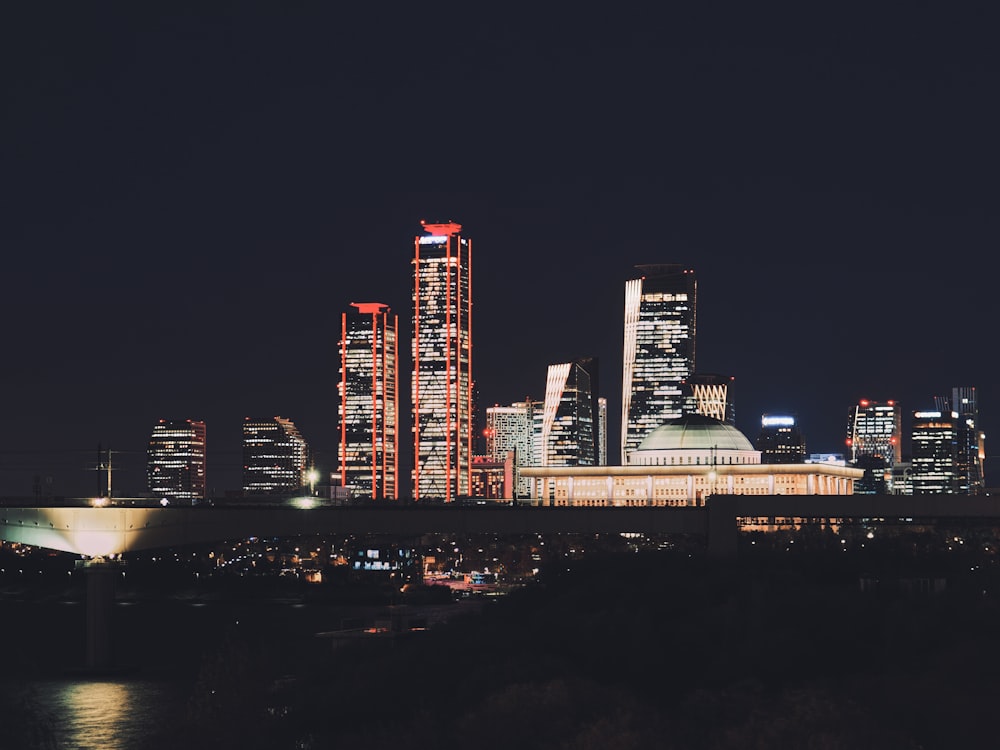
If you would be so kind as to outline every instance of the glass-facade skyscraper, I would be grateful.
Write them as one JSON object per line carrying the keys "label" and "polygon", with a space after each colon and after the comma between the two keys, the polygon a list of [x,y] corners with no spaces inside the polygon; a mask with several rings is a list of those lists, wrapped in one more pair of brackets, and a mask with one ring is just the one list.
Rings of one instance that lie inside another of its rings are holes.
{"label": "glass-facade skyscraper", "polygon": [[398,366],[398,316],[391,314],[388,306],[381,303],[351,303],[355,311],[342,313],[339,349],[340,360],[338,473],[343,487],[351,488],[353,494],[377,499],[398,498],[398,437],[397,426],[398,404],[397,378]]}
{"label": "glass-facade skyscraper", "polygon": [[935,397],[936,409],[945,413],[953,412],[957,420],[956,449],[955,461],[958,485],[956,491],[962,494],[982,494],[985,490],[984,462],[985,456],[985,433],[979,429],[978,401],[976,387],[953,387],[950,399],[946,397]]}
{"label": "glass-facade skyscraper", "polygon": [[879,402],[863,399],[849,411],[847,445],[850,450],[851,462],[856,464],[861,457],[882,457],[889,468],[901,461],[901,409],[896,401]]}
{"label": "glass-facade skyscraper", "polygon": [[581,358],[570,362],[550,365],[547,374],[545,398],[542,410],[540,441],[542,465],[551,466],[596,466],[599,450],[599,407],[596,393],[597,367],[597,358]]}
{"label": "glass-facade skyscraper", "polygon": [[283,417],[277,416],[271,418],[257,419],[246,417],[243,424],[243,495],[288,495],[300,491],[307,483],[308,446],[292,421]]}
{"label": "glass-facade skyscraper", "polygon": [[184,502],[193,503],[206,498],[206,430],[205,421],[185,420],[161,420],[154,426],[149,443],[147,457],[147,488],[156,497],[172,502]]}
{"label": "glass-facade skyscraper", "polygon": [[957,461],[960,421],[956,412],[933,410],[914,412],[911,430],[911,467],[910,482],[913,495],[932,494],[955,494],[959,492],[959,482]]}
{"label": "glass-facade skyscraper", "polygon": [[864,477],[855,482],[854,494],[893,494],[893,468],[902,461],[901,412],[899,404],[892,400],[880,402],[863,399],[849,411],[846,443],[850,451],[850,460],[853,465],[866,471]]}
{"label": "glass-facade skyscraper", "polygon": [[696,311],[696,280],[694,271],[678,264],[636,266],[643,276],[627,281],[625,287],[623,374],[622,380],[621,465],[627,464],[627,456],[649,432],[670,420],[683,415],[685,397],[682,385],[695,371]]}
{"label": "glass-facade skyscraper", "polygon": [[425,234],[415,238],[413,267],[412,356],[411,390],[414,444],[413,499],[438,499],[448,502],[471,494],[471,470],[473,418],[471,261],[472,241],[462,236],[462,225],[453,222],[436,224],[422,223]]}

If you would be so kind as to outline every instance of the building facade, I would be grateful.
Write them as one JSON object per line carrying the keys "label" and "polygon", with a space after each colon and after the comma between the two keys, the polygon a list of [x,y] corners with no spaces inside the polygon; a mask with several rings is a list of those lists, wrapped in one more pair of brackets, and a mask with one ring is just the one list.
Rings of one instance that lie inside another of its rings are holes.
{"label": "building facade", "polygon": [[756,447],[761,453],[761,462],[768,464],[789,464],[804,463],[806,459],[806,444],[804,436],[798,426],[794,415],[764,414],[761,418],[761,428],[756,443]]}
{"label": "building facade", "polygon": [[734,377],[710,373],[694,373],[684,381],[682,390],[685,400],[685,413],[693,413],[705,415],[733,425],[735,424],[735,408],[733,400],[733,391]]}
{"label": "building facade", "polygon": [[540,442],[543,466],[596,466],[599,453],[599,415],[598,398],[594,391],[597,363],[596,358],[580,358],[570,362],[550,365],[547,374],[545,398],[542,409]]}
{"label": "building facade", "polygon": [[607,465],[608,461],[608,442],[607,399],[604,397],[598,397],[597,402],[597,452],[596,465]]}
{"label": "building facade", "polygon": [[348,488],[352,495],[380,499],[398,499],[398,345],[398,319],[383,303],[352,303],[354,312],[343,312],[339,348],[340,359],[338,472],[342,487]]}
{"label": "building facade", "polygon": [[529,399],[506,406],[496,406],[488,408],[486,412],[487,425],[486,429],[487,455],[492,462],[506,462],[509,454],[513,454],[512,463],[513,477],[512,483],[508,485],[520,497],[527,497],[529,486],[528,480],[520,478],[520,469],[534,464],[533,435],[534,411],[541,406]]}
{"label": "building facade", "polygon": [[879,402],[863,399],[849,411],[847,445],[850,451],[852,465],[864,470],[865,475],[855,486],[855,494],[893,494],[893,467],[901,461],[901,409],[896,401]]}
{"label": "building facade", "polygon": [[206,498],[206,466],[207,450],[205,421],[188,420],[161,420],[154,426],[149,442],[147,456],[147,488],[152,495],[170,502],[195,503]]}
{"label": "building facade", "polygon": [[462,236],[462,226],[456,223],[430,224],[422,222],[425,234],[415,238],[413,267],[412,358],[411,390],[414,445],[414,467],[412,475],[413,499],[435,499],[449,502],[471,493],[473,422],[472,337],[471,240]]}
{"label": "building facade", "polygon": [[913,495],[934,494],[959,494],[960,484],[958,462],[960,419],[957,413],[936,410],[914,412],[911,427],[911,459],[910,482],[911,490]]}
{"label": "building facade", "polygon": [[531,480],[530,502],[541,505],[603,507],[702,507],[711,495],[848,495],[853,493],[853,484],[864,473],[852,467],[824,464],[761,464],[760,454],[734,426],[700,415],[689,415],[670,421],[653,431],[631,452],[629,465],[609,467],[530,467],[522,473]]}
{"label": "building facade", "polygon": [[677,264],[636,266],[643,276],[628,281],[625,286],[624,335],[622,386],[623,390],[621,428],[621,464],[627,464],[627,454],[636,448],[646,435],[666,421],[682,416],[684,400],[683,383],[695,372],[696,310],[696,280],[694,271]]}
{"label": "building facade", "polygon": [[985,433],[979,429],[978,397],[976,387],[954,387],[951,392],[951,397],[935,397],[936,409],[943,412],[955,412],[958,420],[957,433],[956,464],[958,479],[958,492],[962,494],[981,494],[985,492],[985,473],[984,469],[985,449]]}
{"label": "building facade", "polygon": [[307,476],[309,453],[307,444],[292,421],[279,415],[271,418],[258,419],[246,417],[243,424],[243,495],[248,496],[260,496],[267,495],[284,496],[300,492],[308,483]]}

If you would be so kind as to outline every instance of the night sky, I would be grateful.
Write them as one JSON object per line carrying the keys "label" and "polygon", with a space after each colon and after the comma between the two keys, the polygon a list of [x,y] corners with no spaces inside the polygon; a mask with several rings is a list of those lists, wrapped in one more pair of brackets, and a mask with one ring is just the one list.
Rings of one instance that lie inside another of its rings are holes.
{"label": "night sky", "polygon": [[[696,4],[701,9],[630,14],[614,5],[519,13],[506,4],[342,10],[340,3],[95,4],[23,3],[0,11],[0,236],[4,262],[0,302],[4,323],[0,495],[30,495],[36,473],[52,494],[93,495],[97,443],[117,450],[116,493],[142,492],[146,442],[155,420],[193,418],[208,423],[210,493],[239,488],[242,417],[283,415],[295,421],[325,469],[334,469],[338,319],[351,302],[381,301],[398,313],[406,353],[410,328],[410,259],[420,220],[461,222],[473,243],[474,371],[482,407],[543,395],[546,366],[577,356],[599,356],[602,391],[609,399],[610,458],[618,457],[624,283],[635,264],[684,263],[699,275],[698,370],[735,376],[737,426],[754,439],[762,411],[797,413],[810,452],[843,451],[848,408],[860,398],[897,399],[906,415],[957,385],[977,385],[986,440],[999,419],[995,327],[1000,306],[993,276],[998,235],[998,59],[995,16],[968,3],[922,4],[880,12],[878,4],[832,5],[826,13],[796,5]],[[403,461],[409,468],[408,361],[403,355]]]}

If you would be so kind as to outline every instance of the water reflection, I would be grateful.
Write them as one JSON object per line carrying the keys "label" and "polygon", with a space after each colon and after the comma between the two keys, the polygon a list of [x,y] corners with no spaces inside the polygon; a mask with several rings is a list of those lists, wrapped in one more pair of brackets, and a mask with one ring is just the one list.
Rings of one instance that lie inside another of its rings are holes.
{"label": "water reflection", "polygon": [[168,683],[145,681],[60,681],[45,681],[36,685],[38,699],[53,719],[59,747],[77,750],[138,750],[144,746],[143,739],[164,723],[181,704],[179,687]]}

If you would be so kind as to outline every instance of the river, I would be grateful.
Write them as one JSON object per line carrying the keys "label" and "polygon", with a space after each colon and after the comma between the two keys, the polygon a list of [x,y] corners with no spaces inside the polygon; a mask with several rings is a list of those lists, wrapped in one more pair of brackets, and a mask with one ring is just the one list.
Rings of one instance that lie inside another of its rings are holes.
{"label": "river", "polygon": [[[4,668],[0,675],[0,724],[15,722],[30,736],[34,726],[56,741],[49,745],[65,750],[140,750],[162,728],[183,719],[203,666],[215,659],[228,641],[249,644],[252,658],[262,656],[287,675],[330,652],[332,641],[315,636],[369,620],[386,607],[335,605],[294,596],[211,599],[206,597],[148,596],[118,599],[113,616],[115,670],[107,674],[91,674],[84,668],[86,606],[78,591],[72,595],[0,591],[0,618],[4,632]],[[467,607],[458,603],[416,608],[428,627],[441,622]],[[18,750],[47,746],[38,739],[19,743]],[[0,735],[0,746],[6,750],[11,739],[9,731],[6,740]]]}

